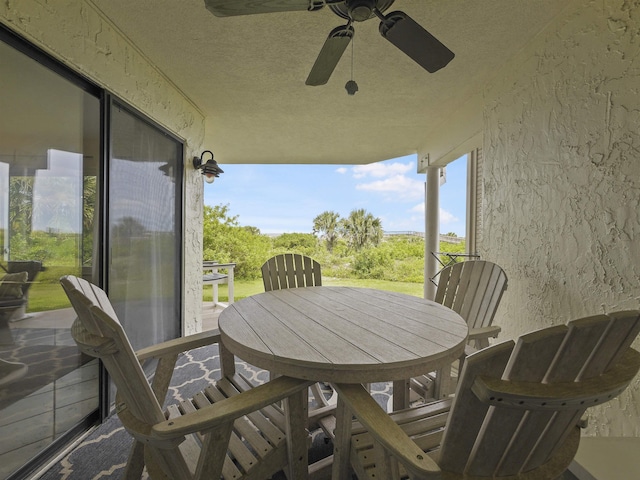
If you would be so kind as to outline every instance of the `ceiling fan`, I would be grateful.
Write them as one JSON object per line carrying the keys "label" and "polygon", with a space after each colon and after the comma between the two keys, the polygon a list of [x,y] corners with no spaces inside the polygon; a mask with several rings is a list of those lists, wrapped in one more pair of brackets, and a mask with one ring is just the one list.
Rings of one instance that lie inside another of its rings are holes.
{"label": "ceiling fan", "polygon": [[380,20],[379,33],[430,73],[434,73],[448,64],[455,56],[453,52],[406,14],[400,11],[395,11],[385,15],[384,12],[393,4],[395,0],[205,0],[206,8],[216,16],[220,17],[291,11],[315,11],[327,6],[337,15],[347,20],[346,25],[338,26],[331,31],[318,56],[305,83],[314,86],[326,84],[355,33],[353,22],[362,22],[376,17]]}

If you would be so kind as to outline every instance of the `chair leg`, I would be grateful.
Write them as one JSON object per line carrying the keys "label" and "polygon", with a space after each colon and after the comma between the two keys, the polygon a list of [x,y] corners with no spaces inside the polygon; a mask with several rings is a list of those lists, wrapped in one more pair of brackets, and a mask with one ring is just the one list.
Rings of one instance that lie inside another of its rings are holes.
{"label": "chair leg", "polygon": [[214,283],[212,286],[213,288],[212,296],[213,304],[214,307],[218,305],[219,301],[218,290],[218,285]]}
{"label": "chair leg", "polygon": [[141,478],[145,464],[144,461],[144,444],[140,442],[135,441],[131,449],[127,463],[123,476],[123,480],[138,480]]}
{"label": "chair leg", "polygon": [[211,479],[217,479],[221,477],[225,457],[227,453],[227,448],[233,429],[233,421],[229,421],[213,431],[207,433],[204,439],[196,471],[194,478],[198,480]]}
{"label": "chair leg", "polygon": [[378,442],[374,442],[373,453],[375,458],[376,470],[376,477],[391,480],[400,480],[400,476],[399,465],[396,459],[387,452]]}

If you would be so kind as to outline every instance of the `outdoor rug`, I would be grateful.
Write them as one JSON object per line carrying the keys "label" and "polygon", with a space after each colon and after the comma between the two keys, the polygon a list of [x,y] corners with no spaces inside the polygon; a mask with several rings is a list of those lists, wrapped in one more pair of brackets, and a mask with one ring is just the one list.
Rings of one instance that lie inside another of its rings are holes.
{"label": "outdoor rug", "polygon": [[[81,480],[118,479],[122,478],[132,440],[117,417],[113,415],[95,430],[72,451],[52,467],[42,476],[40,480]],[[167,403],[174,403],[190,397],[202,389],[208,383],[220,377],[220,368],[217,345],[191,350],[180,357],[169,390]],[[321,432],[313,435],[313,444],[309,454],[311,463],[332,454],[332,444],[326,441]],[[259,384],[268,381],[268,372],[254,367],[236,359],[236,370],[255,384]],[[391,393],[391,386],[386,384],[373,384],[374,395],[382,405],[386,405]],[[282,480],[286,478],[282,472],[272,478]],[[142,478],[147,479],[146,470]]]}
{"label": "outdoor rug", "polygon": [[4,347],[0,350],[0,358],[10,362],[25,363],[28,368],[26,376],[7,385],[0,389],[0,410],[2,410],[78,368],[92,359],[92,358],[81,353],[75,345],[68,329],[30,329],[14,328],[12,332],[14,346]]}

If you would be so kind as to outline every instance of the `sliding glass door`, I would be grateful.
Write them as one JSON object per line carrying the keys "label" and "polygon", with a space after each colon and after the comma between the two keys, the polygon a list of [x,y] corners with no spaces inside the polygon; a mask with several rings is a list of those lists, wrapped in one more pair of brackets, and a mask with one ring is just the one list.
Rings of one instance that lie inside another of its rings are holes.
{"label": "sliding glass door", "polygon": [[0,253],[0,479],[27,478],[60,449],[111,411],[104,371],[97,360],[78,351],[70,331],[76,316],[58,280],[68,274],[82,277],[106,290],[135,348],[181,336],[182,260],[182,142],[93,84],[75,74],[0,26]]}
{"label": "sliding glass door", "polygon": [[111,110],[111,157],[109,167],[109,250],[108,290],[115,309],[135,349],[180,336],[181,331],[180,312],[181,284],[181,184],[182,144],[174,138],[118,103],[113,103]]}

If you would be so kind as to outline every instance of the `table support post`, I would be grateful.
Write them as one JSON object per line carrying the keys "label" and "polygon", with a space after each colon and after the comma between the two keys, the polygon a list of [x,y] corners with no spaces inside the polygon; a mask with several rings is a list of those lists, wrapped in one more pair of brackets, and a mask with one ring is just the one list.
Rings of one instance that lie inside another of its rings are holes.
{"label": "table support post", "polygon": [[304,480],[308,479],[308,463],[307,440],[308,432],[307,427],[307,410],[306,405],[308,401],[307,389],[305,389],[284,400],[284,404],[289,465],[288,464],[289,472],[288,478]]}
{"label": "table support post", "polygon": [[451,364],[438,370],[435,377],[434,394],[434,399],[442,399],[447,397],[453,392],[452,371]]}
{"label": "table support post", "polygon": [[352,414],[338,394],[336,413],[336,424],[334,444],[333,462],[331,479],[345,479],[349,478],[350,460],[349,456],[350,454],[351,430],[352,426]]}
{"label": "table support post", "polygon": [[405,380],[397,380],[393,382],[393,410],[395,411],[407,408],[409,407],[410,387],[410,378]]}

